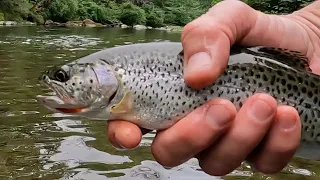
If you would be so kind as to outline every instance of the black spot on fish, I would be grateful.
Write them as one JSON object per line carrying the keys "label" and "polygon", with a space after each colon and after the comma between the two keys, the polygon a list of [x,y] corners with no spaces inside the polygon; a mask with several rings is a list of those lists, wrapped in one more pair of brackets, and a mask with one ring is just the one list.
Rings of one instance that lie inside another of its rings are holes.
{"label": "black spot on fish", "polygon": [[306,103],[305,106],[305,107],[309,109],[310,107],[311,109],[311,105]]}
{"label": "black spot on fish", "polygon": [[313,88],[317,87],[316,86],[315,83],[311,81],[310,83],[310,87]]}
{"label": "black spot on fish", "polygon": [[279,76],[283,76],[285,74],[280,70],[278,70],[277,73]]}
{"label": "black spot on fish", "polygon": [[268,81],[268,79],[266,75],[264,73],[262,77],[262,78],[264,81]]}
{"label": "black spot on fish", "polygon": [[258,68],[258,69],[260,72],[264,72],[264,67],[263,69],[260,65]]}
{"label": "black spot on fish", "polygon": [[293,75],[289,74],[287,74],[288,79],[292,81],[296,81],[295,77]]}
{"label": "black spot on fish", "polygon": [[318,97],[316,95],[313,99],[313,103],[316,104],[318,103]]}

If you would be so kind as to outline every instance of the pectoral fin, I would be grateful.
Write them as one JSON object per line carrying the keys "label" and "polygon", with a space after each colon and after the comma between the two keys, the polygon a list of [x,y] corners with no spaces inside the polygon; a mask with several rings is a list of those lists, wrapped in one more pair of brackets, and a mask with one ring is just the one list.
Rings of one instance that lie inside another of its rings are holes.
{"label": "pectoral fin", "polygon": [[132,109],[133,104],[132,101],[132,93],[128,91],[129,92],[126,92],[120,102],[116,105],[111,108],[110,111],[113,114],[122,114],[130,112]]}

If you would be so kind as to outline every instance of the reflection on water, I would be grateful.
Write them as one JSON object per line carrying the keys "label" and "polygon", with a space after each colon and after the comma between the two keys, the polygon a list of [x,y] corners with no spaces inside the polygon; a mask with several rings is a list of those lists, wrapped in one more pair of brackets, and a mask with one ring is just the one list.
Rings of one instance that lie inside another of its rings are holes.
{"label": "reflection on water", "polygon": [[130,29],[82,28],[56,28],[48,29],[41,27],[0,27],[0,34],[0,174],[0,179],[86,179],[95,180],[106,179],[123,180],[127,179],[138,180],[165,180],[169,179],[178,180],[182,179],[187,180],[202,179],[200,180],[234,179],[319,179],[320,171],[320,163],[313,161],[296,159],[280,173],[275,176],[266,176],[252,171],[248,165],[244,163],[241,167],[224,177],[213,177],[202,172],[195,158],[184,164],[168,170],[155,162],[150,151],[150,146],[155,135],[154,132],[145,135],[139,147],[131,151],[118,151],[109,144],[105,135],[105,121],[92,121],[50,112],[36,101],[35,96],[39,94],[48,94],[52,92],[41,88],[37,81],[40,72],[51,66],[67,62],[105,48],[127,44],[142,42],[159,41],[180,41],[180,34],[154,30],[137,31]]}

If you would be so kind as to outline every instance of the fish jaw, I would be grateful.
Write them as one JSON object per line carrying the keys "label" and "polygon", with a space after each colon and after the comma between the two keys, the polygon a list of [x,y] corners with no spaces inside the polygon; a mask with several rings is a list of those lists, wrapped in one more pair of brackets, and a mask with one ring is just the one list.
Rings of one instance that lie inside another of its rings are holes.
{"label": "fish jaw", "polygon": [[85,112],[90,108],[87,106],[72,104],[68,104],[66,103],[57,96],[48,96],[38,95],[37,97],[38,101],[51,111],[56,112],[67,114],[79,114]]}

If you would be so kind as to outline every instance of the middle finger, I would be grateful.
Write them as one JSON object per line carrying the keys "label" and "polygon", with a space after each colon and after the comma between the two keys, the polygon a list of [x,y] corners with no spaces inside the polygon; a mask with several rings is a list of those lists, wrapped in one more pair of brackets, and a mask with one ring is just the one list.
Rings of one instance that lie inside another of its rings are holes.
{"label": "middle finger", "polygon": [[230,172],[238,167],[246,158],[250,153],[260,142],[263,138],[267,132],[276,113],[277,105],[276,100],[269,95],[265,94],[256,94],[251,97],[245,102],[243,106],[239,111],[233,123],[228,132],[220,139],[218,143],[213,146],[202,153],[201,153],[199,158],[202,169],[209,174],[214,175],[224,175]]}

